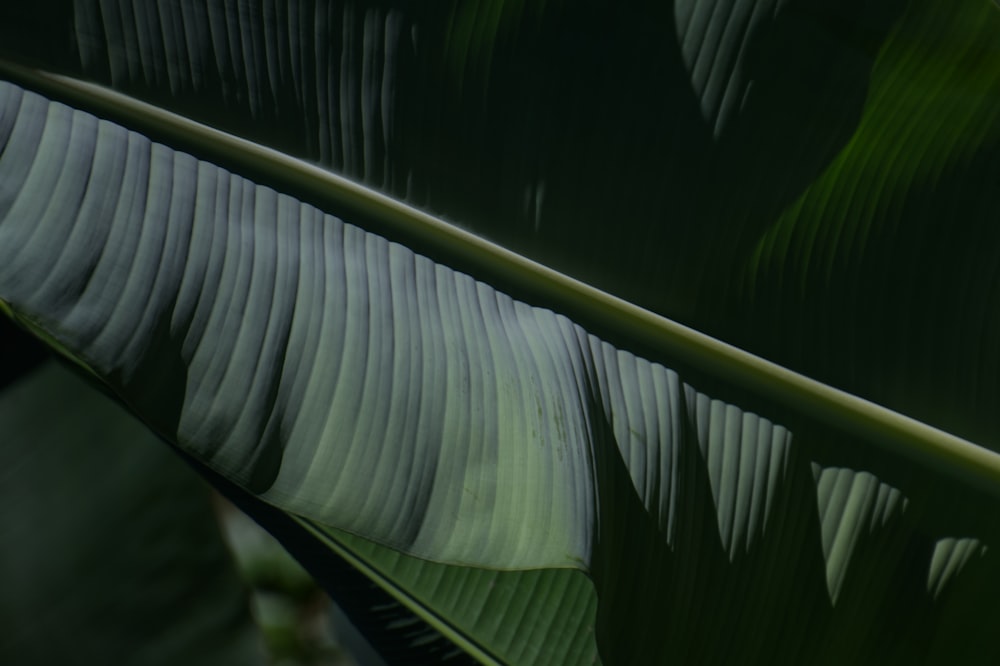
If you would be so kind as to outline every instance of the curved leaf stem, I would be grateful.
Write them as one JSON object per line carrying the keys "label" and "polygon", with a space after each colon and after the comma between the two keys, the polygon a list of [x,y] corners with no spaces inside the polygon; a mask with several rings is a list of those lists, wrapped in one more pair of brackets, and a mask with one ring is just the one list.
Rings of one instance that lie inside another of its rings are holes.
{"label": "curved leaf stem", "polygon": [[301,526],[380,587],[476,660],[487,666],[499,666],[502,662],[487,652],[483,646],[471,640],[468,636],[457,629],[391,580],[364,558],[354,553],[352,549],[323,530],[317,528],[310,520],[297,516],[292,516]]}
{"label": "curved leaf stem", "polygon": [[663,359],[672,359],[801,413],[848,434],[873,443],[1000,498],[1000,454],[853,395],[814,380],[639,307],[497,245],[424,212],[315,165],[221,131],[100,86],[0,59],[0,74],[21,85],[183,147],[202,156],[260,175],[270,184],[290,187],[321,208],[357,212],[391,240],[404,238],[460,266],[475,277],[530,296],[534,301],[588,322],[600,322],[602,328],[646,348],[655,349]]}

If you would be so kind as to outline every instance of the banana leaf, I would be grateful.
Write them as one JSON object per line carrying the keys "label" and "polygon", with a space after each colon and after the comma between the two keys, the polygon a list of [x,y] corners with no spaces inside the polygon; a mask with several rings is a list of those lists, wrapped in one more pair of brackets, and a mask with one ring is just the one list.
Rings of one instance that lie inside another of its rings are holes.
{"label": "banana leaf", "polygon": [[433,213],[580,279],[810,376],[991,447],[1000,442],[1000,418],[996,411],[1000,357],[993,342],[1000,332],[995,284],[997,236],[990,192],[1000,173],[998,82],[1000,78],[1000,9],[991,0],[962,0],[943,14],[935,1],[696,0],[562,3],[488,0],[417,3],[406,1],[43,0],[0,7],[0,52],[15,61],[94,81],[328,168]]}
{"label": "banana leaf", "polygon": [[[389,4],[264,3],[43,3],[16,10],[7,57],[101,82],[254,140],[254,147],[68,80],[7,69],[17,81],[139,131],[140,135],[13,87],[5,88],[0,296],[14,315],[102,380],[159,433],[253,494],[282,509],[316,538],[412,591],[421,584],[378,563],[406,556],[355,541],[353,534],[442,565],[513,568],[569,567],[589,572],[594,585],[555,586],[575,614],[565,635],[588,635],[587,609],[600,599],[594,631],[604,660],[801,661],[992,659],[985,628],[995,621],[988,599],[996,587],[991,551],[996,461],[988,452],[706,341],[628,304],[646,305],[978,441],[995,446],[995,353],[991,282],[968,269],[995,265],[986,193],[996,168],[996,7],[967,1],[943,23],[931,3],[803,7],[801,3],[652,3],[611,12],[595,4],[466,3],[420,8]],[[438,623],[482,658],[579,662],[566,647],[538,657],[556,631],[528,632],[529,654],[498,646],[507,615],[524,618],[524,601],[470,617],[464,602],[408,593],[413,606],[450,608]],[[624,297],[608,298],[398,204],[403,198]],[[292,159],[307,157],[394,195],[390,201]],[[957,212],[966,231],[942,245],[942,220]],[[944,261],[929,273],[920,253],[928,243]],[[440,598],[464,587],[448,582]]]}

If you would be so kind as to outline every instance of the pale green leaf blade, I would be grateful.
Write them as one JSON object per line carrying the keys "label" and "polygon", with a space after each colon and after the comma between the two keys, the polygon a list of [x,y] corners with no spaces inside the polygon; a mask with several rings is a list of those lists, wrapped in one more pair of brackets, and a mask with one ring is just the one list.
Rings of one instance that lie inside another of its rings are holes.
{"label": "pale green leaf blade", "polygon": [[605,289],[803,373],[987,445],[996,440],[997,345],[996,293],[992,185],[998,174],[997,150],[1000,11],[992,0],[968,0],[942,18],[937,2],[699,0],[695,2],[524,3],[519,0],[424,4],[401,1],[326,3],[249,0],[238,8],[226,2],[42,0],[0,8],[0,47],[11,57],[107,85],[326,166],[442,215]]}
{"label": "pale green leaf blade", "polygon": [[[497,567],[576,566],[590,570],[601,598],[596,631],[606,657],[647,660],[670,649],[711,660],[739,653],[802,661],[833,645],[864,655],[884,644],[878,633],[849,630],[852,609],[831,599],[830,570],[840,580],[841,560],[828,565],[820,537],[829,519],[817,510],[811,434],[803,430],[786,458],[790,430],[684,383],[674,371],[608,344],[560,314],[511,298],[495,288],[293,199],[104,121],[6,85],[1,168],[15,186],[0,203],[1,294],[15,313],[42,329],[103,378],[154,426],[185,449],[263,498],[323,526],[339,527],[438,561]],[[843,425],[885,444],[904,470],[932,459],[945,488],[979,479],[955,498],[965,508],[984,500],[975,488],[988,488],[994,455],[878,411],[840,396],[842,412],[859,420]],[[705,343],[703,369],[743,383],[753,371],[787,387],[767,395],[780,400],[796,385],[814,394],[784,406],[812,414],[838,396],[799,379]],[[926,596],[934,552],[920,550],[934,523],[917,529],[901,551],[850,556],[866,565],[906,557],[913,569],[894,585]],[[919,606],[931,617],[987,618],[980,599],[973,604]],[[905,609],[892,593],[870,599],[883,622]],[[927,648],[950,649],[956,636],[926,631]],[[837,522],[871,522],[869,511],[833,512]],[[921,653],[892,644],[889,653],[900,660]],[[587,290],[571,286],[563,295],[568,307]],[[789,616],[796,638],[778,642]],[[843,440],[848,457],[862,450],[857,441]],[[54,243],[77,235],[99,243]],[[510,264],[509,271],[535,271],[526,264]],[[642,567],[623,566],[639,553]],[[458,235],[472,252],[484,250]]]}

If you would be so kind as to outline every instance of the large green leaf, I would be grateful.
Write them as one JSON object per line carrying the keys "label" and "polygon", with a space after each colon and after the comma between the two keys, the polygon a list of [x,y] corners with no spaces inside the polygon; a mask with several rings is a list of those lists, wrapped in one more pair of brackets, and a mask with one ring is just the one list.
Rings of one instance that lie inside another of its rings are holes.
{"label": "large green leaf", "polygon": [[943,16],[936,1],[723,0],[536,2],[505,0],[417,3],[400,0],[317,2],[126,0],[41,0],[0,8],[1,49],[12,57],[99,82],[313,161],[424,207],[612,292],[819,379],[990,446],[1000,440],[996,411],[1000,365],[996,291],[992,189],[998,173],[1000,11],[992,0],[961,0]]}
{"label": "large green leaf", "polygon": [[[997,8],[987,1],[959,2],[944,22],[936,3],[676,2],[619,4],[39,2],[2,8],[5,51],[102,82],[287,151],[317,161],[449,217],[614,291],[849,388],[995,446],[996,320],[992,279],[978,279],[995,261],[989,195],[996,171]],[[763,377],[749,391],[703,369],[728,361],[607,320],[609,311],[534,274],[501,266],[476,244],[446,241],[442,245],[404,226],[410,218],[364,205],[365,195],[323,194],[323,178],[245,160],[140,118],[116,115],[173,144],[372,229],[518,298],[571,317],[575,326],[344,226],[343,255],[333,265],[355,266],[358,282],[370,285],[371,316],[391,317],[395,336],[382,336],[371,323],[344,352],[340,377],[312,371],[317,362],[340,363],[338,341],[315,337],[346,321],[364,329],[365,318],[278,298],[283,317],[255,293],[262,275],[328,274],[317,256],[301,272],[288,253],[268,269],[270,240],[331,223],[304,208],[270,228],[269,201],[288,202],[199,166],[199,182],[238,183],[254,206],[224,207],[218,197],[215,229],[238,231],[205,263],[223,276],[202,293],[263,309],[274,327],[260,331],[251,307],[240,324],[197,318],[211,310],[204,299],[194,308],[200,359],[191,351],[190,303],[167,298],[143,312],[151,337],[130,338],[135,367],[116,357],[109,380],[144,416],[170,437],[188,420],[213,429],[240,405],[240,392],[217,398],[217,387],[236,385],[259,398],[257,421],[244,415],[223,427],[233,450],[262,443],[248,460],[230,450],[209,457],[256,491],[269,484],[276,450],[310,446],[301,425],[341,400],[326,432],[345,432],[361,444],[421,430],[430,415],[460,455],[442,458],[475,480],[466,441],[524,442],[536,419],[541,441],[566,437],[597,462],[582,490],[604,533],[626,534],[632,555],[605,545],[572,554],[590,566],[601,594],[605,654],[648,656],[668,644],[704,657],[773,648],[774,627],[750,640],[753,630],[726,601],[748,595],[764,625],[782,616],[806,625],[784,647],[869,651],[903,633],[949,646],[945,619],[925,629],[934,613],[975,616],[979,605],[959,600],[927,609],[919,602],[867,616],[875,599],[944,588],[949,553],[976,552],[972,542],[949,537],[988,537],[981,498],[948,472],[948,455],[895,433],[883,453],[819,426],[815,401],[794,384],[783,396]],[[811,543],[795,561],[808,581],[823,580],[835,612],[807,612],[763,572]],[[762,453],[766,439],[736,432],[746,410],[784,424],[795,434],[771,459]],[[348,499],[347,521],[400,536],[390,507]],[[65,302],[38,303],[81,310],[79,269],[60,257],[61,273],[48,284]],[[849,409],[825,413],[865,441],[885,418]],[[427,283],[406,284],[405,276],[440,273],[453,302],[421,300]],[[223,366],[213,367],[207,348],[260,340],[238,350],[230,373],[215,386]],[[81,355],[88,332],[77,321],[48,330]],[[732,572],[734,584],[716,573],[751,543],[758,554]],[[607,613],[646,612],[676,633],[624,618],[608,622]],[[858,527],[876,516],[906,529],[884,528],[876,539]],[[916,563],[896,580],[879,568],[897,557]],[[435,393],[439,384],[469,379],[469,396]],[[721,642],[697,652],[738,624],[749,644]],[[779,501],[816,508],[783,522]],[[108,299],[124,287],[147,289],[101,274],[116,291],[88,287]],[[438,607],[462,585],[410,602]],[[783,460],[776,475],[759,476],[753,460]],[[142,229],[177,233],[148,210]],[[170,201],[192,201],[184,184],[171,181]],[[691,602],[690,590],[742,589]],[[419,474],[386,495],[412,510],[400,488],[419,482]],[[139,229],[124,211],[106,229]],[[582,510],[574,499],[545,506],[550,512]],[[181,445],[204,444],[217,434],[204,428]],[[512,400],[505,401],[497,376],[513,377]],[[39,255],[62,247],[35,233]],[[116,138],[96,144],[111,165]],[[712,410],[690,396],[706,393],[721,400]],[[587,528],[566,520],[561,538]],[[690,582],[680,593],[662,571]],[[475,307],[497,301],[498,319]],[[982,593],[997,588],[989,578],[975,579]],[[645,567],[631,564],[635,552],[648,553]],[[237,374],[260,368],[255,385]],[[75,292],[50,286],[65,276]],[[106,309],[82,307],[100,322]],[[415,589],[427,578],[419,574],[404,585]],[[403,387],[422,378],[419,396]],[[534,377],[542,413],[531,402]],[[369,472],[364,457],[345,458]]]}
{"label": "large green leaf", "polygon": [[[591,322],[606,314],[603,330],[686,367],[693,379],[726,399],[713,398],[666,367],[602,340],[561,314],[531,304],[306,204],[106,121],[4,83],[2,178],[7,196],[0,204],[0,293],[12,312],[104,381],[156,430],[220,473],[280,508],[341,551],[360,536],[436,562],[497,568],[577,567],[591,573],[600,600],[596,632],[605,659],[642,662],[672,653],[703,660],[838,661],[874,655],[894,662],[952,654],[986,655],[996,585],[991,522],[974,513],[995,495],[998,456],[827,389],[656,318],[309,167],[159,112],[155,132],[188,135],[188,140],[281,183],[296,175],[343,198],[324,201],[361,221],[407,219],[442,256],[464,250],[492,261],[480,268],[499,285],[509,284]],[[152,109],[79,86],[78,103],[100,105],[142,124]],[[736,405],[734,400],[792,420],[794,431]],[[72,94],[67,81],[21,73],[37,83]],[[889,466],[872,447],[887,447]]]}
{"label": "large green leaf", "polygon": [[126,663],[135,665],[264,663],[263,642],[249,614],[249,593],[238,576],[212,517],[207,488],[137,420],[52,361],[0,393],[0,466],[3,470],[0,488],[0,584],[0,662],[25,665]]}

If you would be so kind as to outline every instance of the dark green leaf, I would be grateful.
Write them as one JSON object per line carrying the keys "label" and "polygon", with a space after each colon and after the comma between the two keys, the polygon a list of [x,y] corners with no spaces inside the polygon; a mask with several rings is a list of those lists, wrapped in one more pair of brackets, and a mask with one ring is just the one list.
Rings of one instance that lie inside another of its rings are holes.
{"label": "dark green leaf", "polygon": [[217,530],[206,488],[171,452],[130,415],[62,367],[51,362],[0,393],[0,543],[0,627],[0,662],[27,666],[57,664],[264,664],[263,644],[249,613],[249,598]]}

